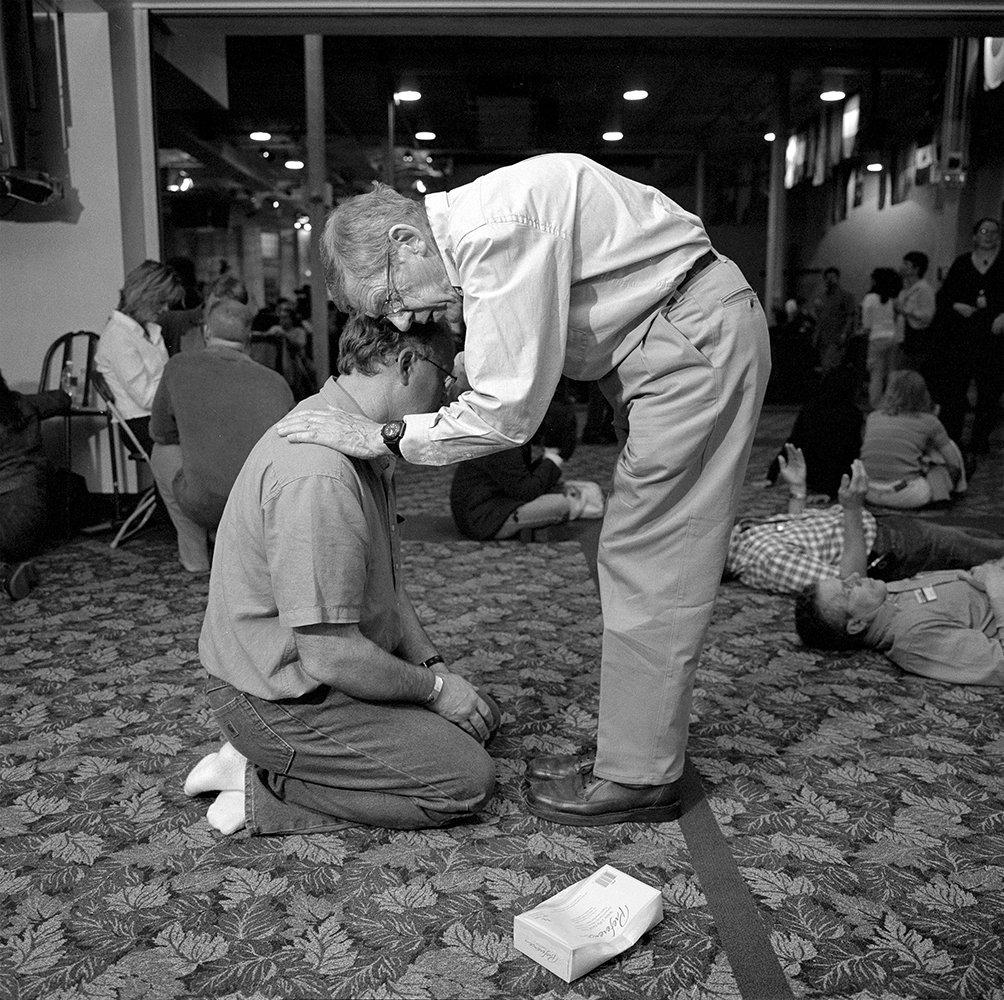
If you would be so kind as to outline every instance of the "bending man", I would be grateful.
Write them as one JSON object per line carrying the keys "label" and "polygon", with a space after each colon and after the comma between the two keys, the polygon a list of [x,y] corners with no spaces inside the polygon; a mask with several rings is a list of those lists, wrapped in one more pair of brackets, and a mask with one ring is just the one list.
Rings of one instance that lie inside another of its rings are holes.
{"label": "bending man", "polygon": [[693,683],[723,566],[731,527],[769,372],[768,332],[760,304],[736,265],[714,252],[701,221],[653,188],[624,178],[578,154],[548,154],[497,170],[467,185],[414,202],[384,187],[341,204],[330,216],[322,239],[329,293],[340,308],[387,319],[401,330],[434,314],[466,328],[464,370],[469,386],[449,407],[383,425],[342,411],[300,412],[277,425],[292,441],[319,442],[364,458],[399,453],[412,462],[441,466],[524,444],[540,423],[562,373],[576,380],[598,380],[613,409],[622,447],[601,535],[598,564],[604,624],[597,753],[537,759],[530,764],[529,808],[541,818],[576,825],[675,820],[680,809],[676,783],[683,769]]}

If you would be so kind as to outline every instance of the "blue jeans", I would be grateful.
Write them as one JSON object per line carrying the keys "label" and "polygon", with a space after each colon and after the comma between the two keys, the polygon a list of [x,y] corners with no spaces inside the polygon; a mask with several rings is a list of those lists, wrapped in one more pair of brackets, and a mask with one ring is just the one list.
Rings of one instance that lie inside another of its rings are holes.
{"label": "blue jeans", "polygon": [[342,829],[346,821],[396,829],[434,828],[477,813],[486,804],[494,789],[494,761],[475,739],[433,712],[413,704],[364,702],[323,686],[297,699],[270,701],[251,696],[210,675],[207,684],[207,697],[225,739],[249,760],[244,791],[248,832],[258,835],[297,834]]}
{"label": "blue jeans", "polygon": [[877,534],[870,559],[881,557],[881,561],[869,570],[870,576],[887,581],[907,578],[921,572],[943,569],[968,569],[983,562],[1004,557],[1004,539],[993,535],[966,531],[960,528],[936,524],[923,519],[894,514],[876,514]]}

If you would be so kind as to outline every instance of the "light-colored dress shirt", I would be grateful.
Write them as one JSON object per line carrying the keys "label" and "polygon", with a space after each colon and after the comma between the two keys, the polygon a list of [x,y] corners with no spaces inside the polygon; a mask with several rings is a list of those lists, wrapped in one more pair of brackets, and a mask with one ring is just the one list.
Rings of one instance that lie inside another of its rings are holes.
{"label": "light-colored dress shirt", "polygon": [[625,178],[578,154],[547,154],[501,168],[453,191],[428,195],[424,204],[451,283],[462,290],[467,332],[465,366],[472,388],[449,407],[432,414],[408,415],[400,450],[407,460],[421,464],[448,464],[524,443],[539,426],[562,373],[574,379],[593,380],[606,374],[635,348],[645,334],[644,320],[666,301],[691,267],[711,246],[700,220],[655,189]]}
{"label": "light-colored dress shirt", "polygon": [[1004,686],[1004,635],[986,593],[969,583],[963,571],[950,570],[923,574],[888,585],[889,595],[865,633],[868,645],[883,652],[902,669],[925,677],[948,682]]}
{"label": "light-colored dress shirt", "polygon": [[908,328],[914,330],[925,330],[931,325],[936,309],[936,299],[934,289],[923,279],[918,279],[914,284],[902,290],[898,297],[898,301],[902,315]]}
{"label": "light-colored dress shirt", "polygon": [[[725,569],[748,586],[779,593],[796,594],[825,578],[837,577],[844,548],[844,519],[842,507],[838,504],[825,509],[808,510],[798,514],[780,514],[764,519],[741,519],[734,528],[730,540]],[[875,543],[877,528],[874,516],[866,510],[862,512],[866,550],[870,552]]]}
{"label": "light-colored dress shirt", "polygon": [[116,405],[125,420],[149,416],[160,380],[168,358],[168,352],[162,338],[161,327],[154,322],[144,326],[125,314],[114,310],[101,334],[95,357],[96,367],[104,376],[114,396]]}

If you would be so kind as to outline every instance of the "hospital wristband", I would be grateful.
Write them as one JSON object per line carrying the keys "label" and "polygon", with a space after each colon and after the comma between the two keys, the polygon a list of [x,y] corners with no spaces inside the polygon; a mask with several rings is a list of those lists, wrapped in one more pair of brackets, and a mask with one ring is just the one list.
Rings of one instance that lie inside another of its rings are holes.
{"label": "hospital wristband", "polygon": [[430,706],[435,702],[442,690],[444,685],[444,679],[442,675],[436,674],[433,688],[431,693],[422,704],[426,706]]}

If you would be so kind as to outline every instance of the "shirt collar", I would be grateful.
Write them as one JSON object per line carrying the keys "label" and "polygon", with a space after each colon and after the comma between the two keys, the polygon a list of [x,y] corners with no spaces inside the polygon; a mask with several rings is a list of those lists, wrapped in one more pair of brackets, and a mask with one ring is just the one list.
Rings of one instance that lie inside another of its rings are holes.
{"label": "shirt collar", "polygon": [[426,196],[424,200],[427,217],[451,285],[456,288],[461,288],[461,283],[448,227],[449,223],[450,197],[449,192],[436,192]]}
{"label": "shirt collar", "polygon": [[[356,401],[338,382],[334,377],[329,377],[321,388],[319,394],[325,403],[331,407],[371,419],[365,414]],[[368,460],[376,473],[381,477],[388,468],[393,469],[395,459],[391,456],[380,456]]]}

